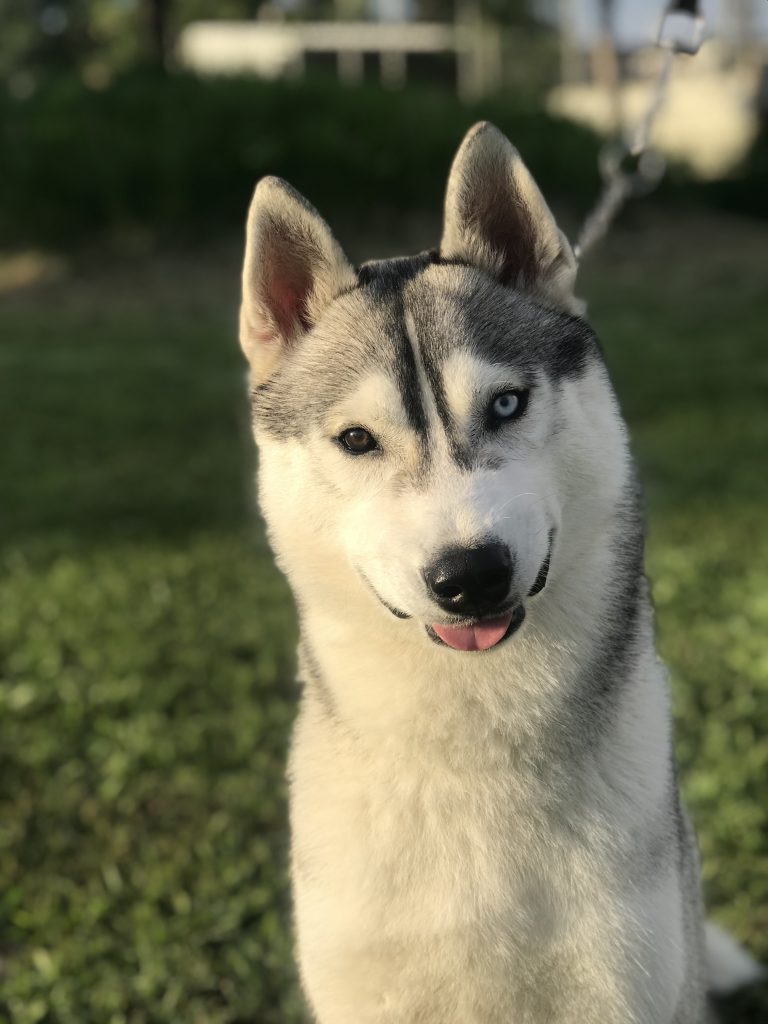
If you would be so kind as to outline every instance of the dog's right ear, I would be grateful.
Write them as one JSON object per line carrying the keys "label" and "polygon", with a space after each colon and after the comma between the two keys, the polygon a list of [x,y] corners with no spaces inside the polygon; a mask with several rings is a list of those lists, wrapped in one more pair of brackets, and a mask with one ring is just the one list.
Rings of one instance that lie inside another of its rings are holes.
{"label": "dog's right ear", "polygon": [[242,285],[242,302],[240,316],[240,342],[257,382],[266,379],[276,367],[281,357],[315,325],[324,308],[344,289],[355,284],[355,273],[325,222],[311,205],[287,183],[276,177],[266,177],[257,184],[248,215]]}
{"label": "dog's right ear", "polygon": [[486,121],[470,129],[456,154],[449,177],[445,203],[444,231],[439,253],[449,259],[458,259],[482,268],[503,284],[529,292],[548,303],[578,315],[583,314],[583,304],[573,295],[577,266],[571,246],[559,228],[542,195],[517,151],[499,130]]}

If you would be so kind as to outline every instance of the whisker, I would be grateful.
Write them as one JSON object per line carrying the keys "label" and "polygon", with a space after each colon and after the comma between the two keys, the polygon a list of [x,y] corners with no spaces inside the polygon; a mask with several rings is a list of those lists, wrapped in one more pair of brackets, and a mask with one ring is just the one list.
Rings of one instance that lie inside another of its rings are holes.
{"label": "whisker", "polygon": [[526,496],[539,497],[538,492],[521,492],[507,500],[497,508],[493,509],[488,515],[487,520],[490,524],[497,524],[503,522],[511,516],[509,514],[505,515],[501,514],[513,504],[518,499]]}
{"label": "whisker", "polygon": [[515,501],[521,497],[528,496],[538,497],[537,492],[521,492],[506,501],[498,508],[493,510],[493,514],[499,515]]}

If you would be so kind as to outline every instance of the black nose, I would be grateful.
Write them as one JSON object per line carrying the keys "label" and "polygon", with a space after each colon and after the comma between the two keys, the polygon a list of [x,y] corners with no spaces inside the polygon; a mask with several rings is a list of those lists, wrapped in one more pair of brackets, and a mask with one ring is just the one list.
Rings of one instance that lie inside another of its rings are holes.
{"label": "black nose", "polygon": [[443,609],[457,614],[478,616],[493,610],[508,597],[512,573],[512,559],[508,548],[499,542],[472,548],[453,548],[444,550],[424,571],[424,577],[430,592]]}

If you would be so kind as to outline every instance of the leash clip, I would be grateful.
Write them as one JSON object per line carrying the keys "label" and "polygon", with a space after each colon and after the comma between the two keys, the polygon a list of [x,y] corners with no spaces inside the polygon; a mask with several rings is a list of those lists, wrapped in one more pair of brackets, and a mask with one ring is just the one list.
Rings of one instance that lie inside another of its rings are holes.
{"label": "leash clip", "polygon": [[658,45],[676,53],[697,54],[703,41],[706,24],[704,17],[698,11],[698,0],[672,0],[662,19],[657,39]]}

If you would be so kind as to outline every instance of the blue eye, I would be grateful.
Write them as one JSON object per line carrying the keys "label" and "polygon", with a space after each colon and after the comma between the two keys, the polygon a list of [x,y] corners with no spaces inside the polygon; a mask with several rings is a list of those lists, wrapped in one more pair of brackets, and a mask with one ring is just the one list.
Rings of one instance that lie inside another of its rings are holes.
{"label": "blue eye", "polygon": [[375,439],[368,431],[361,427],[354,427],[346,430],[339,436],[338,440],[344,449],[355,455],[360,455],[377,449],[378,445]]}
{"label": "blue eye", "polygon": [[527,403],[529,391],[523,389],[516,389],[500,393],[493,400],[489,408],[489,419],[492,426],[497,426],[503,423],[517,419],[524,413]]}

